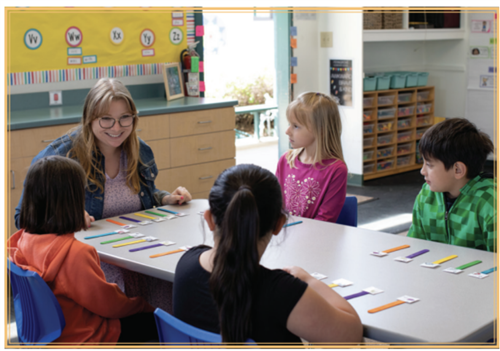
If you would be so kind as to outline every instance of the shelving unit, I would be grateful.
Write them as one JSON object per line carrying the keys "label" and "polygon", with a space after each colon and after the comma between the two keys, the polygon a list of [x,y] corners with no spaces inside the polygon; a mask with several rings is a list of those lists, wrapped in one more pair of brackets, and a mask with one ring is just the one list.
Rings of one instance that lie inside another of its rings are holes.
{"label": "shelving unit", "polygon": [[415,88],[393,89],[380,91],[364,92],[363,107],[363,179],[367,180],[387,176],[420,168],[421,164],[416,162],[416,143],[427,129],[434,124],[434,87],[413,87]]}

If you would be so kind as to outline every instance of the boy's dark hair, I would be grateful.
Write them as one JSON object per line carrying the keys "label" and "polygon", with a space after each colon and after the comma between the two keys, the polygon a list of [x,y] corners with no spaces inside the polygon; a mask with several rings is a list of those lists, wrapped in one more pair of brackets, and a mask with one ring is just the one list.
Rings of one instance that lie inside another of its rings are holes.
{"label": "boy's dark hair", "polygon": [[85,191],[86,177],[83,169],[77,161],[61,156],[49,156],[39,160],[29,167],[24,186],[24,194],[21,206],[20,217],[20,227],[30,234],[67,234],[86,229],[85,216]]}
{"label": "boy's dark hair", "polygon": [[494,147],[492,142],[486,133],[478,131],[474,124],[463,118],[451,118],[437,124],[428,129],[422,137],[419,143],[419,150],[421,155],[426,159],[433,158],[442,161],[446,170],[448,170],[457,162],[463,162],[467,168],[466,178],[471,179],[479,175],[482,170],[488,154],[493,151]]}

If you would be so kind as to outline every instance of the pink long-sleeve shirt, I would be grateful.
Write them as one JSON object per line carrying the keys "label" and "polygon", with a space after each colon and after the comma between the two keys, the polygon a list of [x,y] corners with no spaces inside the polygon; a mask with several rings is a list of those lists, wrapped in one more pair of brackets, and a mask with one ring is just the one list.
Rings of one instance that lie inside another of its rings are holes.
{"label": "pink long-sleeve shirt", "polygon": [[330,222],[336,222],[345,201],[347,182],[347,168],[344,162],[340,160],[332,159],[323,161],[323,166],[318,163],[314,165],[302,163],[298,158],[294,159],[296,168],[291,169],[287,162],[285,153],[279,160],[276,174],[282,189],[282,194],[285,208],[290,215],[315,219]]}

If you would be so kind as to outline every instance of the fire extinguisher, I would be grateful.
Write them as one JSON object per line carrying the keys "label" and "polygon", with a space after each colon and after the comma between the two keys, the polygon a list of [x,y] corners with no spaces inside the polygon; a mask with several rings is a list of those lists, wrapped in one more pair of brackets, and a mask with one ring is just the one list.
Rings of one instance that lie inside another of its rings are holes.
{"label": "fire extinguisher", "polygon": [[195,49],[196,45],[200,42],[195,42],[195,43],[188,45],[188,48],[181,51],[180,56],[180,61],[182,64],[182,69],[185,70],[191,70],[191,57],[199,57],[199,56]]}

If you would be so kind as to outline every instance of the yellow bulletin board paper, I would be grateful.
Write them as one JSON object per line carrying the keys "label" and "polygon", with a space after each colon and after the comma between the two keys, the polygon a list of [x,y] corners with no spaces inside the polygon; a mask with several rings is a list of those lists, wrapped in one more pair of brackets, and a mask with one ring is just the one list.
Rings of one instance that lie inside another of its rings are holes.
{"label": "yellow bulletin board paper", "polygon": [[[180,53],[187,45],[186,19],[183,26],[172,26],[172,16],[171,11],[161,11],[137,9],[137,11],[122,11],[110,9],[94,10],[33,10],[25,9],[18,12],[14,11],[10,13],[9,28],[10,49],[9,72],[23,72],[75,68],[81,68],[154,63],[161,62],[178,62]],[[81,48],[81,56],[68,55],[68,48],[72,47],[66,42],[66,31],[71,27],[76,27],[82,32],[82,42],[76,47]],[[24,39],[25,33],[31,29],[36,29],[42,36],[42,44],[35,50],[26,47]],[[146,47],[141,43],[140,36],[145,29],[152,31],[155,37],[153,45]],[[170,32],[173,27],[181,30],[183,34],[182,40],[176,46],[170,41]],[[123,41],[119,44],[114,44],[111,39],[111,30],[117,27],[123,31]],[[68,58],[82,57],[82,65],[68,65]],[[96,62],[84,64],[83,57],[96,55]],[[154,49],[154,56],[143,56],[143,50]],[[179,7],[174,10],[179,13]]]}

